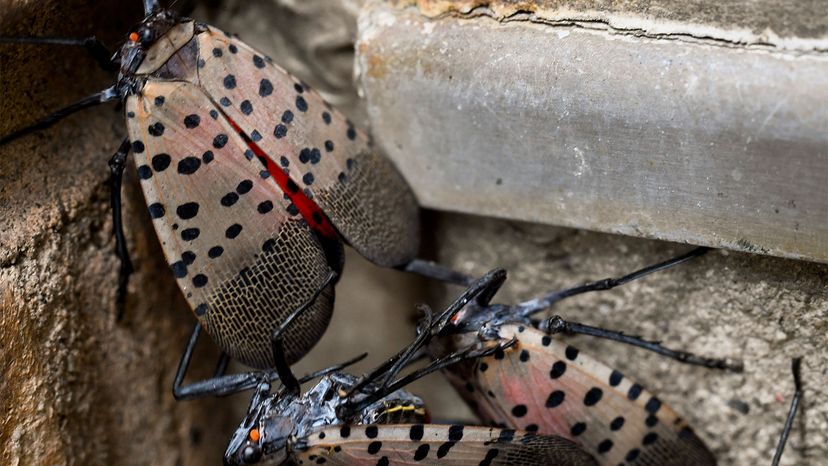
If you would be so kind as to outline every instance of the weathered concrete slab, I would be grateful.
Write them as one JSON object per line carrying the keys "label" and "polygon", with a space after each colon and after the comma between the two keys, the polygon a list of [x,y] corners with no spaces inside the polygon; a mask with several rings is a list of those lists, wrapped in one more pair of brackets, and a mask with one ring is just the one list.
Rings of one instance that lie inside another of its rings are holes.
{"label": "weathered concrete slab", "polygon": [[670,22],[684,19],[705,20],[705,15],[669,15],[660,23],[657,8],[642,11],[639,30],[619,29],[612,24],[631,24],[636,8],[606,9],[599,20],[589,22],[590,14],[551,2],[534,12],[521,1],[522,14],[501,6],[515,2],[492,2],[495,7],[470,9],[475,2],[420,2],[431,16],[450,8],[467,12],[428,18],[417,8],[370,1],[361,15],[357,52],[358,76],[367,104],[374,137],[411,182],[423,206],[434,208],[828,262],[828,105],[828,38],[811,20],[822,17],[811,2],[804,2],[785,30],[768,4],[764,22],[743,20],[728,32],[722,23],[680,27]]}
{"label": "weathered concrete slab", "polygon": [[639,36],[706,40],[737,45],[762,45],[777,48],[819,51],[825,51],[828,37],[828,13],[823,0],[731,0],[716,2],[705,0],[451,0],[393,0],[396,5],[415,5],[427,16],[434,17],[448,13],[487,15],[502,20],[531,20],[544,23],[565,23],[580,22],[583,26],[597,28],[604,26],[617,32]]}

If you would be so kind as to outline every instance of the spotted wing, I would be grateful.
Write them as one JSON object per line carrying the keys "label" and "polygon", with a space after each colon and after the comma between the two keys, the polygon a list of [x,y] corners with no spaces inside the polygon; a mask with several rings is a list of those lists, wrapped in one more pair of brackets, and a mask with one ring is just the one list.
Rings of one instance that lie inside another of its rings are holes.
{"label": "spotted wing", "polygon": [[376,425],[345,427],[330,427],[316,431],[307,438],[301,451],[295,453],[299,464],[355,465],[464,465],[558,466],[595,465],[594,459],[573,443],[562,438],[553,436],[542,436],[506,429],[453,425],[414,424],[410,425]]}
{"label": "spotted wing", "polygon": [[581,445],[603,464],[612,465],[708,465],[715,464],[715,459],[702,442],[676,413],[639,385],[575,348],[532,328],[507,325],[501,328],[500,336],[507,340],[517,336],[517,345],[504,351],[462,366],[450,368],[451,381],[483,419],[510,427],[524,429],[546,435],[559,435],[570,439]]}
{"label": "spotted wing", "polygon": [[[203,91],[191,83],[149,80],[140,93],[129,97],[126,106],[128,128],[140,180],[155,228],[165,254],[181,289],[198,318],[224,351],[234,358],[254,367],[273,367],[270,334],[286,315],[308,300],[324,282],[329,270],[322,248],[302,219],[288,214],[282,192],[257,158],[244,156],[248,151],[245,142],[223,119]],[[322,335],[330,318],[334,292],[330,288],[285,336],[287,355],[292,362],[302,356]]]}
{"label": "spotted wing", "polygon": [[315,92],[242,42],[212,28],[197,36],[203,65],[198,71],[201,84],[232,120],[277,163],[287,172],[291,179],[315,201],[347,241],[364,256],[379,265],[392,266],[407,263],[416,255],[419,241],[419,221],[416,201],[408,185],[391,163],[372,148],[365,134],[358,130],[337,111],[333,109]]}

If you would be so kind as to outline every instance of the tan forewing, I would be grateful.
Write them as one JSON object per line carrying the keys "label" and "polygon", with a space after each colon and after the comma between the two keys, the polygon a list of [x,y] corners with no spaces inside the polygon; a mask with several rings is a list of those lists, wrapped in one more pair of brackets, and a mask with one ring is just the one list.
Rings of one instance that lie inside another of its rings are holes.
{"label": "tan forewing", "polygon": [[318,94],[242,42],[212,28],[198,35],[199,47],[204,66],[199,69],[199,78],[203,86],[226,114],[278,164],[283,167],[294,182],[317,203],[348,242],[369,260],[381,265],[390,266],[403,264],[415,257],[419,243],[419,221],[416,201],[407,184],[392,164],[371,147],[365,134],[355,128],[337,111],[329,107]]}
{"label": "tan forewing", "polygon": [[[271,367],[270,333],[287,314],[306,301],[324,281],[329,271],[322,249],[302,220],[287,213],[283,194],[259,160],[245,155],[247,148],[244,142],[222,118],[202,90],[192,83],[149,80],[140,93],[129,97],[126,106],[128,128],[141,183],[161,245],[181,289],[199,319],[225,352],[245,363],[257,367]],[[298,322],[287,337],[288,357],[295,361],[318,340],[330,317],[332,291],[327,291],[318,301],[314,310]]]}
{"label": "tan forewing", "polygon": [[300,464],[355,465],[439,465],[446,466],[487,465],[535,466],[539,465],[562,466],[583,466],[596,464],[592,458],[571,442],[559,437],[534,435],[512,430],[482,427],[419,424],[415,425],[388,425],[354,426],[344,429],[340,426],[324,428],[313,433],[304,441],[302,450],[294,452]]}
{"label": "tan forewing", "polygon": [[462,374],[453,374],[452,381],[484,419],[514,428],[536,430],[539,434],[564,436],[581,445],[602,464],[611,465],[623,464],[704,465],[715,464],[715,459],[701,441],[675,412],[639,385],[575,348],[532,328],[505,324],[499,333],[505,340],[516,336],[518,344],[500,354],[478,360]]}

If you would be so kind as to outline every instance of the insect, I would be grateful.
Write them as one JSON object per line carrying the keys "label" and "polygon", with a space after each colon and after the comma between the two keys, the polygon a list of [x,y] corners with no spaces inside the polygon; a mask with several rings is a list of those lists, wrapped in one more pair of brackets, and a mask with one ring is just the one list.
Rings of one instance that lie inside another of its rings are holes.
{"label": "insect", "polygon": [[434,320],[427,308],[418,338],[387,361],[361,378],[338,372],[338,367],[322,371],[322,378],[308,392],[300,393],[300,383],[311,380],[317,373],[297,381],[286,364],[276,364],[284,387],[271,395],[269,381],[260,382],[253,396],[245,418],[232,437],[225,454],[225,465],[268,464],[318,464],[367,465],[412,464],[459,465],[472,464],[495,465],[595,465],[593,458],[572,443],[558,436],[544,436],[507,429],[453,425],[428,424],[428,416],[420,399],[401,388],[422,376],[459,361],[474,359],[507,347],[508,343],[481,350],[471,349],[460,350],[410,374],[397,378],[399,371],[419,356],[421,350],[470,299],[474,298],[483,288],[475,284]]}
{"label": "insect", "polygon": [[156,0],[144,0],[145,17],[110,62],[104,46],[91,39],[72,41],[68,39],[1,39],[5,42],[84,44],[102,62],[120,70],[115,84],[2,139],[0,145],[49,126],[82,109],[112,101],[122,101],[128,134],[111,160],[111,197],[117,256],[121,259],[118,301],[122,306],[132,268],[122,226],[120,189],[127,156],[131,151],[152,221],[170,267],[200,325],[213,337],[225,354],[255,368],[272,368],[271,339],[273,329],[291,312],[316,296],[311,308],[285,335],[287,361],[297,361],[318,341],[330,321],[336,280],[343,267],[343,243],[349,244],[373,262],[385,266],[402,266],[411,271],[465,284],[468,278],[414,258],[419,245],[419,210],[411,190],[392,164],[370,146],[367,136],[308,87],[237,38],[208,25],[162,10]]}
{"label": "insect", "polygon": [[545,435],[559,435],[576,442],[603,464],[715,464],[715,458],[687,424],[675,412],[640,385],[554,335],[565,333],[584,333],[635,344],[685,362],[713,368],[741,371],[741,362],[705,358],[664,348],[658,344],[622,334],[566,321],[557,316],[543,321],[532,320],[531,316],[560,299],[583,292],[608,288],[677,264],[703,253],[704,249],[697,250],[615,280],[610,279],[548,295],[544,298],[513,306],[490,304],[491,299],[506,279],[505,271],[495,270],[484,277],[489,285],[477,301],[471,303],[458,314],[453,324],[430,348],[433,354],[441,355],[457,346],[486,348],[504,341],[517,340],[511,348],[496,351],[492,356],[462,362],[446,369],[450,381],[481,418],[496,425],[523,429]]}

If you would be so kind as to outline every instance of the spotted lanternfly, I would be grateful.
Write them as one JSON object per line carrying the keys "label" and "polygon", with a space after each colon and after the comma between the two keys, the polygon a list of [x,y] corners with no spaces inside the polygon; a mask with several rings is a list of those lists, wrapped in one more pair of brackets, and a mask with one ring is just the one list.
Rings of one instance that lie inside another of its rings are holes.
{"label": "spotted lanternfly", "polygon": [[146,16],[114,57],[120,71],[116,84],[27,128],[0,139],[0,144],[45,127],[81,109],[113,100],[122,100],[129,135],[111,161],[113,210],[118,254],[122,262],[119,298],[123,295],[132,268],[125,245],[120,212],[120,185],[126,157],[131,150],[150,214],[164,252],[181,289],[199,321],[227,355],[255,368],[273,367],[270,334],[284,318],[322,288],[323,292],[286,336],[286,360],[295,362],[318,341],[330,321],[334,297],[333,282],[325,282],[331,272],[340,273],[343,267],[342,242],[346,242],[377,264],[391,267],[411,262],[418,248],[418,207],[410,188],[391,163],[372,148],[367,137],[311,89],[239,39],[205,24],[162,10],[156,0],[144,0]]}
{"label": "spotted lanternfly", "polygon": [[[269,381],[260,383],[252,399],[247,415],[232,437],[223,459],[227,465],[279,464],[389,465],[394,464],[466,465],[594,465],[594,459],[570,441],[557,436],[549,436],[498,428],[427,424],[428,417],[420,399],[401,388],[422,376],[456,362],[476,358],[502,349],[507,345],[499,345],[479,351],[466,349],[396,380],[397,372],[417,357],[418,351],[447,325],[451,317],[479,292],[480,287],[474,287],[434,320],[428,311],[417,339],[388,361],[360,379],[338,371],[342,366],[322,371],[322,379],[312,388],[301,395],[299,385],[321,374],[316,373],[297,381],[286,364],[276,364],[284,387],[271,395]],[[276,338],[275,354],[281,352]]]}
{"label": "spotted lanternfly", "polygon": [[680,416],[640,385],[562,340],[556,333],[585,333],[636,344],[683,361],[715,368],[741,370],[741,364],[678,352],[622,334],[564,321],[559,316],[539,323],[529,317],[562,298],[585,291],[608,288],[676,264],[702,252],[696,251],[616,280],[607,280],[552,294],[542,299],[513,306],[488,304],[507,276],[501,269],[490,272],[485,278],[489,285],[478,300],[470,303],[457,316],[451,328],[429,346],[432,354],[439,357],[459,347],[487,348],[505,341],[516,341],[512,347],[494,352],[491,356],[465,361],[447,368],[446,372],[455,388],[482,419],[497,426],[523,429],[545,435],[556,435],[572,440],[594,456],[600,464],[611,465],[625,464],[694,465],[716,464],[713,455]]}

